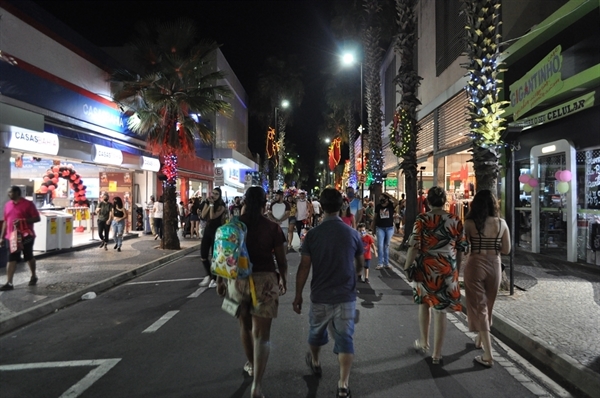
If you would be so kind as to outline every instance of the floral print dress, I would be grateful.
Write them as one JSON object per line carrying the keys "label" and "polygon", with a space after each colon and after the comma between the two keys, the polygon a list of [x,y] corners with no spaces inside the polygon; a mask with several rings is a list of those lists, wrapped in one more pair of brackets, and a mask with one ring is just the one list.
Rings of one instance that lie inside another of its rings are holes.
{"label": "floral print dress", "polygon": [[410,247],[415,247],[419,251],[416,259],[417,269],[413,286],[413,293],[415,304],[426,304],[438,310],[460,311],[462,307],[460,301],[460,291],[456,261],[456,251],[466,251],[468,244],[463,232],[463,225],[460,219],[454,215],[446,213],[442,214],[435,214],[428,212],[417,216],[409,242]]}

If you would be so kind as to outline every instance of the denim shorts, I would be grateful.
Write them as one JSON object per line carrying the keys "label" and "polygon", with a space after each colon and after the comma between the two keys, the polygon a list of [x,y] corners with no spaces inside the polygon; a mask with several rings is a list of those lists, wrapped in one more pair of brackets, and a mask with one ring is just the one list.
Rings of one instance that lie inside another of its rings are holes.
{"label": "denim shorts", "polygon": [[328,326],[330,332],[333,336],[335,342],[333,352],[336,354],[343,353],[354,354],[353,338],[355,318],[355,309],[356,301],[343,303],[331,304],[311,303],[309,317],[310,328],[309,333],[308,343],[313,346],[322,346],[328,343]]}
{"label": "denim shorts", "polygon": [[370,263],[371,259],[365,259],[364,262],[364,267],[365,269],[369,269],[370,265]]}

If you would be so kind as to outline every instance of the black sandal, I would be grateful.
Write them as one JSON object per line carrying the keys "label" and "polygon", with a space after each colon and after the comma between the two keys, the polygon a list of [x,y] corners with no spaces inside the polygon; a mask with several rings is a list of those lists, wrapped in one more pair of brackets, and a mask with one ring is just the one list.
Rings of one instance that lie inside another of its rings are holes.
{"label": "black sandal", "polygon": [[[338,387],[337,393],[337,397],[340,398],[351,398],[351,393],[349,388],[340,388]],[[345,395],[340,395],[343,394]]]}

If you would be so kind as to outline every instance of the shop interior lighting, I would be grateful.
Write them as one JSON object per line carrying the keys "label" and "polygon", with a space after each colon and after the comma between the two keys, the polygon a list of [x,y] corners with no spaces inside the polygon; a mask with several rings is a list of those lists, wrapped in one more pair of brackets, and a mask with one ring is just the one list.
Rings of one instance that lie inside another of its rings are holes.
{"label": "shop interior lighting", "polygon": [[543,153],[551,153],[556,151],[556,146],[554,145],[549,145],[551,146],[543,147],[541,151]]}

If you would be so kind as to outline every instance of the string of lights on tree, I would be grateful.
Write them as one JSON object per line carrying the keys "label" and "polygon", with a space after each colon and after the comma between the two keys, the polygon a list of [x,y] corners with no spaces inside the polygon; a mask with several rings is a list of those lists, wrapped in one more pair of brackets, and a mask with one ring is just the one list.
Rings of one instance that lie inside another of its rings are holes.
{"label": "string of lights on tree", "polygon": [[178,167],[177,156],[173,154],[168,155],[164,155],[163,160],[164,158],[164,165],[162,169],[162,173],[167,177],[165,183],[166,187],[171,188],[175,187],[177,178],[178,171]]}
{"label": "string of lights on tree", "polygon": [[402,108],[400,112],[396,111],[393,118],[393,123],[390,132],[390,146],[393,154],[397,157],[402,157],[409,151],[412,138],[413,131],[408,113]]}
{"label": "string of lights on tree", "polygon": [[501,37],[496,30],[501,23],[499,19],[500,0],[463,0],[464,7],[467,15],[467,50],[469,57],[469,63],[465,65],[467,69],[468,82],[465,87],[468,97],[468,118],[470,129],[468,136],[476,146],[495,151],[504,145],[502,138],[502,132],[505,128],[505,119],[501,116],[505,111],[504,109],[509,102],[499,100],[500,85],[502,81],[497,76],[507,70],[499,68],[503,65],[499,60],[500,54],[498,44]]}

